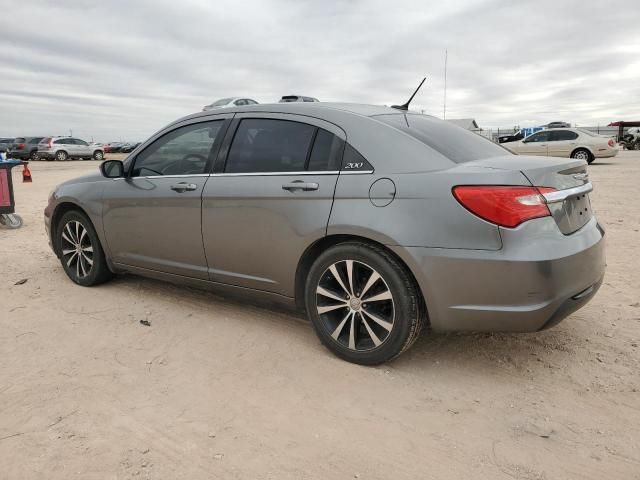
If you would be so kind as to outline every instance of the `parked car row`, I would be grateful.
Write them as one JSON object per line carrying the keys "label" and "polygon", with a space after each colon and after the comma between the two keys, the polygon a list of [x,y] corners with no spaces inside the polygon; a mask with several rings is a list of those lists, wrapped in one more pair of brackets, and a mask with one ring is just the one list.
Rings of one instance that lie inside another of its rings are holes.
{"label": "parked car row", "polygon": [[[259,102],[247,97],[229,97],[227,98],[223,98],[203,107],[203,111],[208,111],[223,108],[228,108],[240,106],[257,105]],[[318,98],[299,95],[286,95],[281,97],[278,103],[303,102],[319,102]]]}

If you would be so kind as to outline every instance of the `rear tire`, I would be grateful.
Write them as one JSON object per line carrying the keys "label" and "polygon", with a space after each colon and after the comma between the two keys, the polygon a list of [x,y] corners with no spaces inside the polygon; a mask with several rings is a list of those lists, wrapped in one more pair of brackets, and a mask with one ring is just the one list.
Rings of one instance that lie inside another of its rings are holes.
{"label": "rear tire", "polygon": [[347,361],[364,365],[375,365],[389,361],[408,349],[415,341],[423,329],[426,317],[426,311],[422,297],[412,276],[398,260],[381,247],[355,241],[336,245],[323,252],[313,264],[308,274],[305,289],[305,304],[307,313],[321,342],[337,356]]}
{"label": "rear tire", "polygon": [[589,164],[591,164],[594,160],[595,159],[593,155],[587,149],[579,148],[574,151],[571,156],[572,158],[585,160]]}
{"label": "rear tire", "polygon": [[113,276],[107,265],[104,253],[95,230],[90,220],[81,212],[73,210],[64,214],[58,223],[56,229],[56,250],[59,254],[61,263],[68,277],[77,284],[83,286],[93,286],[110,280]]}
{"label": "rear tire", "polygon": [[34,151],[33,153],[32,151],[29,157],[29,158],[31,161],[35,161],[40,160],[40,158],[37,152],[38,151]]}
{"label": "rear tire", "polygon": [[64,161],[68,160],[69,157],[66,151],[61,150],[55,153],[55,160],[60,161]]}

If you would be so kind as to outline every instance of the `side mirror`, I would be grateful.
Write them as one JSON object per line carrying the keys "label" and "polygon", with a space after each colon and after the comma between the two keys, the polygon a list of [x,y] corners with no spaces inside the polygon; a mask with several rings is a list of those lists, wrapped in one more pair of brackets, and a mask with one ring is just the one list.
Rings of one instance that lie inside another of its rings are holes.
{"label": "side mirror", "polygon": [[108,160],[101,163],[100,168],[102,175],[107,178],[120,178],[124,177],[124,165],[122,161],[118,160]]}

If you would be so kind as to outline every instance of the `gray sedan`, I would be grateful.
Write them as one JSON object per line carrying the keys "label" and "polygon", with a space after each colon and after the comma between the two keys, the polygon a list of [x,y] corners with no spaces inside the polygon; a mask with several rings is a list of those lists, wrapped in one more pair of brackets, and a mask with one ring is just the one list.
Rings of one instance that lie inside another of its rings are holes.
{"label": "gray sedan", "polygon": [[605,271],[604,232],[591,211],[589,196],[591,189],[584,160],[517,156],[478,135],[432,117],[379,106],[318,103],[287,103],[241,107],[194,114],[168,125],[137,148],[125,162],[105,161],[97,173],[63,183],[54,190],[44,213],[51,246],[71,281],[87,287],[109,280],[114,274],[127,272],[225,292],[246,298],[275,300],[305,311],[321,341],[340,358],[363,364],[383,363],[406,351],[426,328],[436,331],[494,331],[531,332],[551,327],[587,302],[599,288]]}

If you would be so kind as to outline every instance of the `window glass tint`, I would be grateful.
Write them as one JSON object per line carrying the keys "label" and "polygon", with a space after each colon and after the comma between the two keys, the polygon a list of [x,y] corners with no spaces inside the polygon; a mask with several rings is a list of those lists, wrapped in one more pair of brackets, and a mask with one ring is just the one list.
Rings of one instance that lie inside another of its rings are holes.
{"label": "window glass tint", "polygon": [[339,171],[341,158],[344,147],[344,143],[340,138],[329,132],[322,129],[318,129],[309,161],[307,170],[312,171]]}
{"label": "window glass tint", "polygon": [[240,123],[233,140],[228,156],[225,171],[232,173],[273,172],[302,171],[305,165],[310,146],[316,127],[306,124],[290,121],[270,119],[244,119]]}
{"label": "window glass tint", "polygon": [[78,145],[84,146],[88,146],[88,143],[80,139],[73,139],[75,144]]}
{"label": "window glass tint", "polygon": [[41,137],[34,137],[36,138],[32,138],[27,142],[30,144],[36,144],[42,141],[44,139]]}
{"label": "window glass tint", "polygon": [[17,137],[14,139],[14,143],[24,143],[26,142],[25,138],[21,137]]}
{"label": "window glass tint", "polygon": [[410,114],[388,114],[373,117],[406,133],[435,150],[454,162],[459,163],[485,158],[508,155],[512,153],[495,143],[477,134],[447,122],[426,115]]}
{"label": "window glass tint", "polygon": [[67,144],[69,143],[69,139],[63,138],[62,139],[58,139],[53,142],[55,144]]}
{"label": "window glass tint", "polygon": [[551,136],[550,140],[553,141],[560,141],[575,140],[578,136],[575,132],[564,130],[555,130],[551,132]]}
{"label": "window glass tint", "polygon": [[550,136],[550,132],[548,131],[542,131],[533,134],[523,140],[526,143],[536,143],[549,141]]}
{"label": "window glass tint", "polygon": [[342,164],[342,169],[346,171],[369,171],[373,170],[372,165],[353,147],[347,143],[344,150],[344,154]]}
{"label": "window glass tint", "polygon": [[244,99],[239,99],[234,102],[236,106],[243,106],[247,104],[246,100]]}
{"label": "window glass tint", "polygon": [[259,104],[255,101],[250,99],[246,99],[246,104],[248,105],[252,105]]}
{"label": "window glass tint", "polygon": [[155,141],[136,156],[132,174],[134,176],[181,175],[192,175],[205,173],[205,168],[211,154],[214,142],[223,124],[222,120],[200,123],[181,127],[166,134]]}

